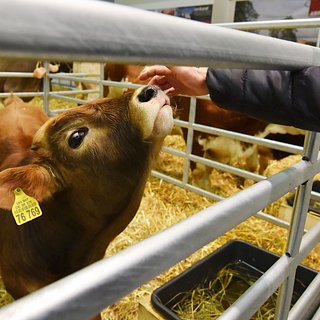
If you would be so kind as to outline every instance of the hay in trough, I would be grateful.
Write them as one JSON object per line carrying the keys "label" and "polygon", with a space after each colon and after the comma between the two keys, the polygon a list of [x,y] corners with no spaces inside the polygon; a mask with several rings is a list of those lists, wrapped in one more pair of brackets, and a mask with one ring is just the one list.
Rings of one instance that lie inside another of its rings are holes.
{"label": "hay in trough", "polygon": [[[258,278],[256,275],[249,274],[248,270],[246,270],[245,265],[241,265],[241,262],[236,262],[226,266],[220,270],[215,278],[211,280],[206,284],[199,284],[195,289],[188,292],[184,292],[180,293],[178,298],[179,302],[172,306],[171,310],[177,314],[182,319],[203,320],[216,319],[242,295]],[[258,320],[273,319],[274,312],[275,310],[277,293],[274,293],[255,314],[252,319]]]}

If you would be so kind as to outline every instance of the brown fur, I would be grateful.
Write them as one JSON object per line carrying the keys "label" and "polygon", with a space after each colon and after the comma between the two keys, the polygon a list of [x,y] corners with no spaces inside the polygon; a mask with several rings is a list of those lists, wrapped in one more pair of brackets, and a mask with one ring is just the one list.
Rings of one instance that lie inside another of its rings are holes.
{"label": "brown fur", "polygon": [[[102,99],[70,110],[47,121],[34,136],[32,148],[34,150],[32,162],[26,166],[15,167],[13,162],[10,168],[0,172],[0,268],[4,282],[9,293],[18,298],[78,270],[103,257],[107,246],[129,223],[138,209],[152,160],[159,150],[164,136],[144,137],[141,130],[147,125],[133,121],[135,112],[150,114],[149,104],[163,106],[164,96],[162,92],[148,102],[140,103],[137,97],[140,90],[115,99]],[[13,203],[13,190],[19,186],[25,193],[37,199],[43,212],[42,216],[20,226],[16,225],[10,211]],[[73,149],[68,144],[69,137],[75,131],[84,127],[88,128],[88,132],[79,148]]]}
{"label": "brown fur", "polygon": [[0,111],[0,171],[1,171],[12,166],[22,165],[28,162],[32,157],[32,153],[30,149],[33,137],[39,127],[47,121],[48,117],[40,108],[35,107],[31,107],[16,96],[11,96],[4,101],[5,108]]}

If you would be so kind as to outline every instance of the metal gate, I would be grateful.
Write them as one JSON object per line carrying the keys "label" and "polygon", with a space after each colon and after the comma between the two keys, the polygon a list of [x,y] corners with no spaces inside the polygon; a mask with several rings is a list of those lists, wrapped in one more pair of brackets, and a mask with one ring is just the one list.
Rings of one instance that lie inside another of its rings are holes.
{"label": "metal gate", "polygon": [[[254,214],[277,223],[281,222],[259,211],[288,192],[298,187],[286,253],[222,315],[219,319],[249,319],[279,286],[280,290],[276,314],[277,319],[303,319],[303,316],[314,303],[319,304],[320,276],[316,277],[292,309],[289,310],[296,267],[320,240],[320,223],[304,234],[304,227],[310,199],[313,176],[320,171],[320,160],[318,154],[320,143],[319,133],[307,132],[304,149],[282,144],[273,144],[262,139],[201,126],[192,122],[195,112],[195,97],[191,101],[190,123],[176,120],[176,124],[188,127],[190,133],[186,152],[182,154],[174,150],[164,150],[185,158],[185,172],[187,172],[190,159],[219,168],[220,164],[191,155],[192,131],[196,130],[228,136],[248,142],[257,143],[304,155],[302,160],[295,165],[267,179],[238,169],[223,166],[224,170],[257,180],[256,184],[105,260],[100,261],[80,271],[46,287],[5,307],[0,310],[0,319],[86,319],[148,281]],[[295,69],[320,65],[320,49],[220,27],[202,24],[108,3],[80,0],[76,2],[59,0],[50,3],[34,0],[3,0],[0,4],[1,12],[7,12],[0,21],[0,56],[5,58],[78,61],[161,64],[210,66],[220,68]],[[217,200],[223,199],[189,184],[186,175],[180,181],[153,171],[155,176]],[[57,95],[48,91],[50,78],[76,81],[88,75],[58,75],[48,74],[44,84],[44,102],[51,96]],[[319,26],[319,19],[308,19],[308,23],[300,20],[300,25]],[[103,86],[111,83],[103,80],[102,71],[101,78],[88,81]],[[320,308],[313,318],[320,319]],[[44,106],[49,114],[48,102]]]}

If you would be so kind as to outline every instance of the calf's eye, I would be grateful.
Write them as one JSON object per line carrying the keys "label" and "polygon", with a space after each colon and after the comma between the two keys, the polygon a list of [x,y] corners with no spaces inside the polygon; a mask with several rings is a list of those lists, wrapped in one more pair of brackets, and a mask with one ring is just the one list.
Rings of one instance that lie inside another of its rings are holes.
{"label": "calf's eye", "polygon": [[86,136],[88,132],[88,128],[81,128],[76,131],[73,132],[70,136],[68,142],[69,146],[73,149],[75,149],[79,147],[83,141],[85,136]]}

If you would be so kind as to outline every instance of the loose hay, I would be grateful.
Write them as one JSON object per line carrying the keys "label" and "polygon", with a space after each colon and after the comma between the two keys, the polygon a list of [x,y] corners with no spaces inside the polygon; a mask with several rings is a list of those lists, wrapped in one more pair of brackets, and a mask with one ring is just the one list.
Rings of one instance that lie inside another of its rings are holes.
{"label": "loose hay", "polygon": [[0,307],[8,304],[14,301],[12,297],[9,295],[5,289],[4,283],[3,282],[0,276]]}
{"label": "loose hay", "polygon": [[[52,110],[67,109],[72,108],[77,106],[77,103],[63,100],[59,99],[51,98],[49,100],[50,109]],[[42,107],[43,109],[43,98],[38,96],[36,97],[34,97],[29,103],[30,105],[35,106]]]}

